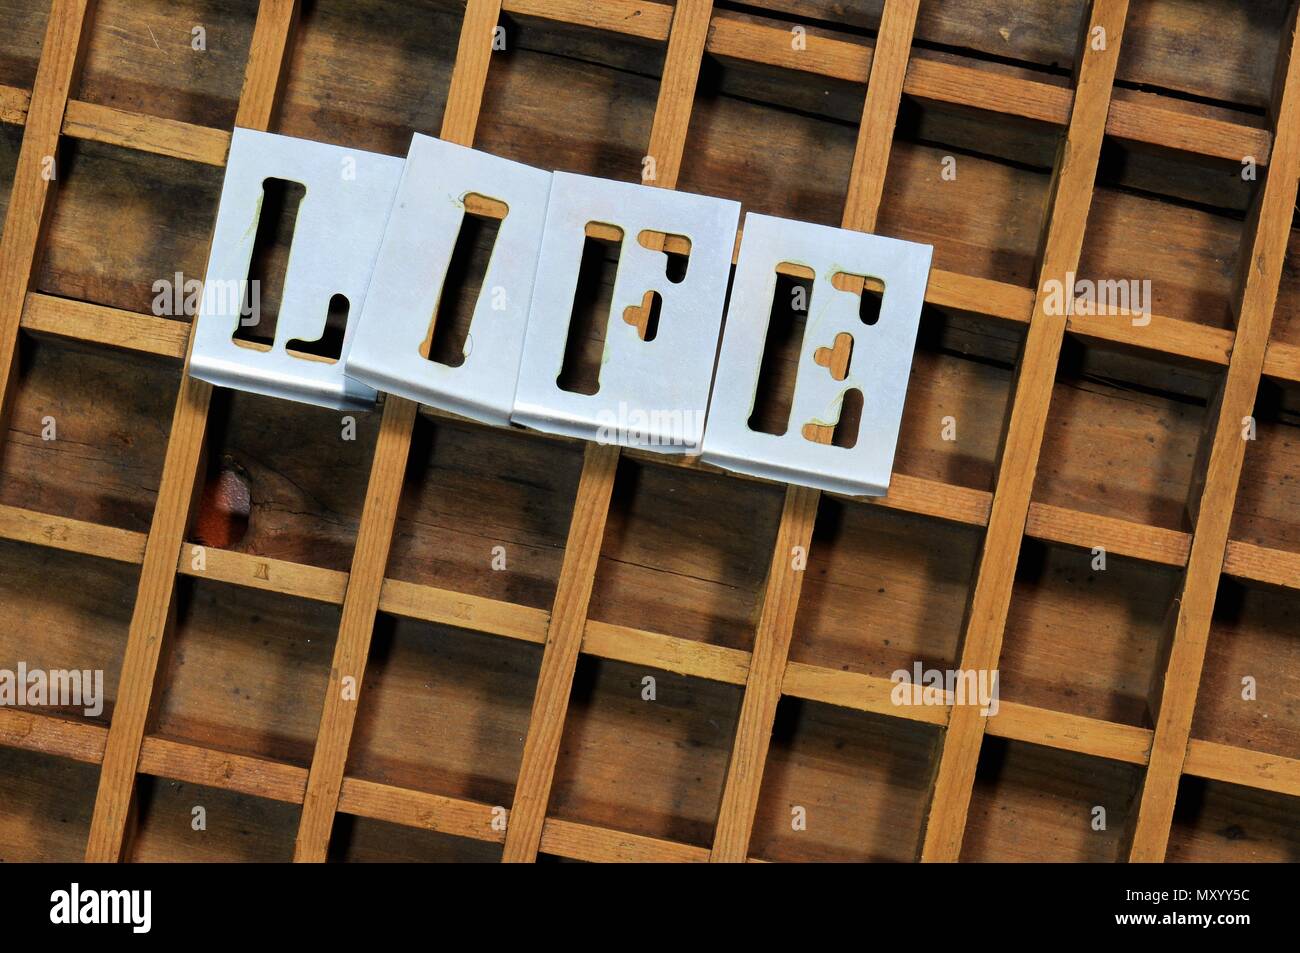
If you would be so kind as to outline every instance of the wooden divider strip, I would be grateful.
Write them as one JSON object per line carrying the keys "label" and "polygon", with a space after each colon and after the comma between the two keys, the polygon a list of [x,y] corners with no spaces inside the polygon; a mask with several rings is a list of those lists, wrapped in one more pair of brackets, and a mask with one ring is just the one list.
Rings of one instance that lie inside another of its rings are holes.
{"label": "wooden divider strip", "polygon": [[1252,156],[1260,168],[1271,162],[1272,134],[1270,130],[1188,113],[1185,109],[1175,109],[1177,102],[1165,95],[1143,91],[1125,90],[1122,96],[1116,95],[1107,121],[1107,133],[1121,139],[1159,145],[1170,149],[1238,162],[1245,156]]}
{"label": "wooden divider strip", "polygon": [[342,783],[338,806],[340,812],[477,840],[501,842],[505,833],[493,824],[493,805],[396,787],[349,776]]}
{"label": "wooden divider strip", "polygon": [[[1015,385],[1010,419],[1002,448],[990,519],[967,614],[961,661],[962,670],[996,670],[1027,516],[1065,327],[1065,316],[1048,313],[1046,292],[1038,294]],[[1066,137],[1058,156],[1039,284],[1078,268],[1127,11],[1127,0],[1094,0],[1081,48],[1074,104]],[[959,856],[986,719],[976,705],[954,706],[943,743],[921,854],[923,860],[956,860]],[[1104,49],[1095,49],[1091,39],[1104,30]]]}
{"label": "wooden divider strip", "polygon": [[597,827],[552,818],[546,821],[542,834],[541,845],[545,852],[559,856],[595,863],[682,863],[705,862],[709,853],[703,848],[641,835],[611,831]]}
{"label": "wooden divider strip", "polygon": [[1226,366],[1233,343],[1233,331],[1157,314],[1143,316],[1144,324],[1135,326],[1130,319],[1120,316],[1090,316],[1070,315],[1065,326],[1069,332],[1083,339],[1116,344],[1160,354],[1187,358],[1212,365]]}
{"label": "wooden divider strip", "polygon": [[1300,591],[1300,553],[1276,550],[1241,541],[1228,541],[1222,571],[1227,575]]}
{"label": "wooden divider strip", "polygon": [[1099,546],[1111,554],[1180,568],[1186,565],[1190,546],[1190,535],[1184,532],[1145,525],[1117,518],[1082,512],[1032,501],[1028,508],[1025,530],[1026,536],[1045,541],[1089,549]]}
{"label": "wooden divider strip", "polygon": [[[188,359],[171,425],[155,509],[147,541],[122,666],[113,719],[104,757],[86,851],[87,862],[113,862],[121,859],[133,800],[138,761],[152,700],[158,664],[172,609],[178,556],[192,504],[212,390],[211,386],[188,375]],[[265,129],[273,114],[278,77],[297,9],[294,0],[263,0],[257,17],[238,114],[240,125]]]}
{"label": "wooden divider strip", "polygon": [[348,573],[261,556],[190,544],[181,547],[176,570],[182,575],[213,580],[228,584],[337,605],[343,603],[348,586]]}
{"label": "wooden divider strip", "polygon": [[[379,606],[418,404],[390,394],[385,402],[355,549],[295,846],[295,862],[324,862],[338,803],[376,616]],[[491,58],[494,33],[500,14],[500,0],[470,0],[463,20],[442,129],[442,139],[466,146],[472,145],[480,104]]]}
{"label": "wooden divider strip", "polygon": [[503,858],[506,862],[530,862],[537,858],[550,792],[603,536],[619,455],[617,446],[589,444],[586,451],[548,633],[541,664],[512,805]]}
{"label": "wooden divider strip", "polygon": [[27,330],[118,348],[183,360],[188,349],[189,327],[187,323],[39,293],[28,293],[20,325]]}
{"label": "wooden divider strip", "polygon": [[[619,458],[619,447],[588,444],[585,456],[526,738],[503,856],[505,862],[533,862],[540,848],[549,798],[577,661],[586,628],[586,616]],[[712,0],[682,0],[673,10],[660,90],[650,137],[650,152],[657,166],[652,184],[671,189],[676,186],[704,44],[712,12]]]}
{"label": "wooden divider strip", "polygon": [[[790,486],[787,490],[763,596],[752,658],[720,805],[710,860],[716,862],[745,862],[773,725],[785,675],[804,571],[795,559],[795,552],[809,553],[821,494],[806,487]],[[920,0],[886,0],[867,87],[842,224],[846,228],[870,232],[875,227]]]}
{"label": "wooden divider strip", "polygon": [[1192,738],[1188,745],[1183,770],[1186,774],[1259,790],[1265,790],[1293,797],[1300,797],[1300,760]]}
{"label": "wooden divider strip", "polygon": [[947,724],[951,705],[896,705],[893,701],[893,692],[897,684],[887,678],[793,661],[789,661],[785,668],[781,686],[781,694],[845,708],[891,717],[943,726]]}
{"label": "wooden divider strip", "polygon": [[283,78],[289,64],[294,28],[298,20],[299,0],[261,0],[245,70],[243,85],[236,115],[235,126],[260,131],[269,131],[282,92]]}
{"label": "wooden divider strip", "polygon": [[711,55],[723,57],[853,82],[864,82],[869,75],[873,51],[870,45],[838,38],[815,29],[804,33],[802,49],[791,43],[792,35],[790,27],[748,19],[721,11],[712,22],[706,48]]}
{"label": "wooden divider strip", "polygon": [[103,105],[74,100],[68,103],[62,129],[64,135],[220,167],[225,164],[231,138],[231,132],[176,120],[136,113]]}
{"label": "wooden divider strip", "polygon": [[697,678],[737,685],[745,685],[750,667],[750,652],[650,631],[588,620],[585,627],[581,647],[583,653],[601,658],[635,664]]}
{"label": "wooden divider strip", "polygon": [[1154,733],[1149,729],[1001,701],[998,713],[988,719],[986,731],[990,735],[1117,761],[1146,765]]}
{"label": "wooden divider strip", "polygon": [[364,677],[404,475],[416,411],[415,403],[389,395],[385,404],[347,586],[295,846],[295,862],[323,862],[326,857]]}
{"label": "wooden divider strip", "polygon": [[49,14],[40,60],[26,114],[25,125],[0,241],[0,444],[7,433],[11,391],[16,377],[18,334],[27,294],[38,257],[49,207],[48,195],[59,174],[57,159],[60,131],[70,91],[79,70],[88,17],[88,0],[54,0]]}
{"label": "wooden divider strip", "polygon": [[699,72],[712,17],[712,2],[702,3],[698,2],[680,3],[672,19],[650,138],[649,153],[655,164],[655,175],[651,182],[667,189],[676,188],[695,98]]}
{"label": "wooden divider strip", "polygon": [[105,728],[88,722],[72,721],[38,713],[6,707],[0,707],[0,745],[7,747],[66,758],[84,763],[97,764],[102,761],[107,732]]}
{"label": "wooden divider strip", "polygon": [[1124,90],[1116,94],[1106,120],[1106,135],[1204,156],[1240,163],[1244,156],[1252,156],[1258,166],[1268,165],[1273,156],[1273,131],[1252,126],[1189,113],[1169,96],[1142,90]]}
{"label": "wooden divider strip", "polygon": [[910,63],[903,92],[920,98],[1030,119],[1055,125],[1064,125],[1070,116],[1072,96],[1069,88],[995,73],[970,66],[917,57]]}
{"label": "wooden divider strip", "polygon": [[987,524],[991,502],[991,494],[987,491],[894,472],[888,494],[880,497],[854,497],[838,494],[825,494],[855,505],[866,505],[936,518],[961,524],[981,527]]}
{"label": "wooden divider strip", "polygon": [[7,505],[0,505],[0,538],[9,539],[131,564],[139,564],[143,559],[146,537],[143,533],[100,525],[67,517],[41,513]]}
{"label": "wooden divider strip", "polygon": [[951,308],[1026,325],[1032,314],[1035,296],[1032,289],[997,280],[932,268],[925,296],[926,304]]}
{"label": "wooden divider strip", "polygon": [[541,609],[405,581],[386,578],[381,591],[379,609],[389,614],[472,630],[481,633],[501,636],[544,645],[549,624],[549,614]]}
{"label": "wooden divider strip", "polygon": [[1264,371],[1267,376],[1290,382],[1300,382],[1300,345],[1277,341],[1270,343],[1266,353]]}
{"label": "wooden divider strip", "polygon": [[1284,47],[1280,84],[1275,99],[1276,132],[1272,158],[1253,217],[1255,228],[1241,255],[1244,276],[1233,351],[1218,402],[1199,505],[1195,507],[1195,526],[1168,662],[1163,681],[1151,757],[1138,808],[1130,854],[1131,861],[1162,861],[1165,855],[1180,778],[1184,765],[1220,577],[1224,563],[1232,515],[1248,442],[1242,439],[1242,420],[1253,414],[1293,223],[1300,172],[1300,51],[1296,47],[1296,22],[1294,7]]}
{"label": "wooden divider strip", "polygon": [[795,569],[796,551],[809,552],[820,498],[819,490],[793,485],[787,489],[775,545],[769,567],[751,661],[720,805],[710,859],[714,862],[742,862],[746,860],[773,725],[783,683],[803,579],[803,569]]}
{"label": "wooden divider strip", "polygon": [[139,773],[207,786],[293,804],[302,803],[308,771],[301,767],[261,758],[215,750],[159,737],[145,737],[142,742],[138,767]]}
{"label": "wooden divider strip", "polygon": [[595,4],[587,0],[506,0],[502,5],[503,12],[540,18],[659,41],[668,40],[673,16],[673,5],[653,0],[603,0]]}

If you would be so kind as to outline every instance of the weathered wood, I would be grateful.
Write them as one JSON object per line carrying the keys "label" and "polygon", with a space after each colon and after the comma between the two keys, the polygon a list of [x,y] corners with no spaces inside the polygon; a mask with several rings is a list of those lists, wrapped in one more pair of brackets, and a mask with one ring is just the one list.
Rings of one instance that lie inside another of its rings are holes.
{"label": "weathered wood", "polygon": [[[1123,833],[1133,810],[1132,793],[1142,770],[1137,764],[1105,760],[1074,752],[1017,741],[988,737],[970,800],[969,821],[961,852],[962,861],[1115,862],[1123,859]],[[1051,837],[1026,837],[1021,828],[1029,816],[1037,816],[1042,831],[1053,831]],[[1093,830],[1093,809],[1100,806],[1106,810],[1106,830]]]}
{"label": "weathered wood", "polygon": [[110,107],[74,100],[68,104],[62,127],[63,133],[70,136],[217,166],[225,165],[231,136],[225,131],[164,118],[145,116]]}
{"label": "weathered wood", "polygon": [[[167,556],[145,558],[151,522],[183,496],[166,450],[191,316],[154,313],[152,281],[201,272],[245,65],[265,53],[286,63],[278,131],[400,154],[410,135],[464,112],[449,86],[464,5],[432,0],[417,12],[427,29],[396,46],[390,39],[412,15],[406,4],[306,5],[292,40],[253,50],[255,4],[151,6],[101,0],[62,116],[59,173],[19,305],[0,485],[0,576],[17,619],[0,659],[103,666],[116,704],[117,665],[141,660],[127,637],[142,570],[174,579],[179,627],[167,627],[134,771],[142,774],[138,834],[123,836],[128,856],[289,859],[363,510],[380,415],[360,415],[357,441],[339,442],[337,414],[224,393],[187,444],[208,460],[198,517]],[[1195,543],[1182,503],[1204,474],[1190,450],[1224,415],[1209,399],[1232,365],[1242,296],[1232,266],[1253,261],[1241,156],[1283,167],[1288,143],[1258,114],[1279,35],[1272,2],[1249,20],[1156,2],[1132,17],[1117,74],[1144,88],[1115,90],[1079,275],[1152,278],[1151,323],[1071,314],[1022,535],[1015,574],[1001,658],[1004,700],[979,753],[964,858],[1119,858],[1123,840],[1075,837],[1081,806],[1106,804],[1114,831],[1130,818],[1157,715],[1148,692],[1158,627]],[[1003,9],[980,4],[922,4],[879,203],[879,231],[937,245],[890,496],[870,502],[822,497],[754,814],[748,859],[909,859],[948,707],[892,705],[890,672],[913,664],[957,666],[962,613],[990,510],[1018,350],[1035,319],[1036,253],[1055,139],[1076,98],[1059,71],[1073,62],[1080,5],[1035,0]],[[422,408],[415,421],[373,617],[375,643],[329,833],[332,859],[500,859],[525,736],[583,458],[581,443],[482,427]],[[706,860],[742,698],[782,488],[680,459],[630,451],[621,455],[556,754],[537,850],[576,859]],[[821,0],[768,0],[698,19],[673,39],[669,4],[506,3],[507,49],[493,55],[475,144],[524,161],[637,181],[656,142],[690,142],[667,172],[693,191],[737,198],[754,210],[839,222],[858,150],[863,86],[876,60],[880,3],[837,14]],[[1296,608],[1294,387],[1300,375],[1293,269],[1284,266],[1255,408],[1258,427],[1232,492],[1218,497],[1228,521],[1192,721],[1180,770],[1154,767],[1172,810],[1168,859],[1285,859],[1293,854],[1297,688],[1289,630]],[[107,722],[22,710],[2,718],[0,857],[66,860],[87,842]],[[0,213],[20,222],[23,143],[41,123],[38,63],[48,4],[30,4],[0,41]],[[186,824],[195,784],[266,840],[250,855],[231,829],[215,830],[206,853],[165,831]],[[674,40],[704,65],[680,73],[659,64]],[[663,722],[647,723],[640,679],[657,678]],[[1189,59],[1190,36],[1213,36],[1221,57]],[[1259,701],[1241,701],[1242,672],[1262,679]],[[208,51],[191,49],[190,21],[208,26]],[[791,832],[791,805],[809,809],[810,831]],[[291,671],[312,699],[276,693]],[[642,785],[634,761],[671,764]],[[495,545],[509,552],[509,570],[487,571]],[[31,573],[77,582],[33,590]],[[1111,561],[1104,575],[1089,568],[1098,545]],[[807,17],[807,49],[790,44]],[[950,154],[959,178],[938,177]],[[41,439],[50,414],[60,437]]]}
{"label": "weathered wood", "polygon": [[188,350],[188,335],[184,326],[177,322],[42,294],[28,294],[21,321],[24,329],[168,357],[183,358]]}
{"label": "weathered wood", "polygon": [[19,325],[48,215],[48,196],[58,172],[59,135],[70,91],[79,69],[88,0],[62,0],[51,8],[42,55],[25,117],[24,133],[0,240],[0,442],[6,433],[14,378]]}
{"label": "weathered wood", "polygon": [[618,447],[593,444],[588,447],[576,499],[550,623],[512,805],[512,822],[508,829],[504,857],[507,862],[533,861],[539,849],[563,728],[588,609],[595,570],[618,463]]}

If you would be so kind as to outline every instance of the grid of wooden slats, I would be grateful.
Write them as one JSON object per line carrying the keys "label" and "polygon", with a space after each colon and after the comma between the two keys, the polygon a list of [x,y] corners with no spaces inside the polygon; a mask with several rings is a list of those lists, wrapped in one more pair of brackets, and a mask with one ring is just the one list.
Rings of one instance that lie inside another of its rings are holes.
{"label": "grid of wooden slats", "polygon": [[[504,844],[505,860],[530,861],[540,852],[587,860],[746,860],[776,706],[783,695],[941,726],[943,738],[919,857],[950,861],[959,855],[983,735],[988,734],[1142,766],[1146,771],[1128,851],[1134,861],[1164,858],[1180,776],[1188,774],[1300,797],[1300,761],[1189,738],[1214,601],[1221,574],[1300,591],[1300,556],[1227,538],[1243,462],[1242,418],[1251,414],[1261,377],[1300,382],[1300,347],[1268,341],[1300,175],[1300,58],[1293,58],[1293,29],[1284,38],[1269,130],[1171,112],[1155,94],[1114,98],[1112,88],[1128,10],[1127,0],[1093,0],[1072,88],[988,72],[944,61],[909,58],[920,0],[888,0],[874,44],[810,35],[811,56],[792,55],[785,30],[715,11],[710,0],[680,0],[674,5],[636,0],[468,0],[441,135],[471,145],[491,62],[492,32],[503,10],[666,43],[662,81],[647,153],[656,158],[660,187],[676,185],[702,56],[707,53],[866,83],[867,92],[843,217],[844,227],[870,231],[876,223],[900,98],[903,94],[1051,123],[1064,129],[1042,241],[1041,277],[1072,271],[1079,260],[1104,135],[1232,160],[1252,154],[1268,169],[1245,232],[1235,332],[1159,315],[1140,334],[1126,323],[1050,314],[1032,289],[936,270],[927,300],[1027,328],[993,492],[898,475],[887,499],[863,503],[977,527],[985,534],[960,648],[962,668],[996,668],[1023,538],[1112,552],[1184,571],[1172,643],[1151,730],[1008,702],[993,720],[970,708],[895,707],[887,680],[787,659],[802,581],[790,553],[811,545],[820,494],[787,489],[751,652],[590,620],[587,612],[620,450],[592,445],[586,452],[552,611],[386,578],[387,561],[417,408],[401,398],[386,398],[350,573],[210,549],[203,576],[343,607],[315,750],[309,769],[149,736],[146,730],[178,575],[193,574],[185,543],[211,398],[209,385],[182,377],[151,528],[143,533],[0,506],[0,536],[141,566],[111,728],[0,708],[0,743],[101,766],[86,859],[113,862],[125,852],[138,774],[166,777],[302,805],[295,859],[324,860],[337,811]],[[460,626],[545,646],[508,826],[492,825],[492,806],[349,777],[345,769],[357,707],[339,688],[344,676],[362,682],[377,612]],[[548,817],[547,805],[578,657],[581,652],[744,687],[743,700],[711,850]],[[1063,336],[1067,333],[1220,366],[1225,376],[1208,420],[1204,474],[1189,503],[1194,529],[1187,533],[1030,501]],[[220,167],[230,132],[70,99],[87,25],[89,0],[54,0],[34,89],[0,88],[0,119],[25,126],[0,251],[0,395],[12,395],[19,328],[185,360],[189,335],[183,324],[30,291],[54,183],[42,176],[42,163],[69,136]],[[239,126],[270,129],[298,12],[294,0],[261,0],[238,111]],[[1104,50],[1087,44],[1097,27],[1106,30]],[[632,453],[658,466],[689,463]]]}

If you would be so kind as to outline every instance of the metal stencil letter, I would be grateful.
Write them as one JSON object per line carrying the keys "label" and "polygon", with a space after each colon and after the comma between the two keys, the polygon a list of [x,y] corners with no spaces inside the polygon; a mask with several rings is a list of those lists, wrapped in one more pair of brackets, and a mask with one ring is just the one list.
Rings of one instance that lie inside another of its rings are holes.
{"label": "metal stencil letter", "polygon": [[[418,133],[413,138],[357,331],[347,358],[346,375],[378,389],[492,424],[508,424],[512,409],[552,174]],[[456,295],[463,290],[477,290],[476,304],[458,308]],[[472,310],[470,322],[455,320]]]}
{"label": "metal stencil letter", "polygon": [[[884,495],[888,488],[933,248],[853,231],[753,214],[747,214],[716,376],[701,459],[733,471],[859,496]],[[773,394],[782,369],[774,357],[783,336],[797,351],[792,397],[784,404]]]}
{"label": "metal stencil letter", "polygon": [[512,420],[538,430],[673,453],[699,452],[739,213],[736,202],[566,173],[554,174]]}
{"label": "metal stencil letter", "polygon": [[236,128],[233,133],[191,357],[190,374],[213,384],[340,409],[368,409],[377,398],[374,389],[345,377],[344,364],[357,316],[360,312],[403,165],[402,159],[299,139]]}

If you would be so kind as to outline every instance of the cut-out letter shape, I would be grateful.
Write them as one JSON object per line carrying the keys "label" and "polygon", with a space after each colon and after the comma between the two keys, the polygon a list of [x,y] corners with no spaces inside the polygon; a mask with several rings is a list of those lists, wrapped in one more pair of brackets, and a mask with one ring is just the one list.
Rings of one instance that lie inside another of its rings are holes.
{"label": "cut-out letter shape", "polygon": [[[344,376],[345,360],[403,167],[401,159],[306,140],[236,128],[233,134],[209,258],[189,373],[214,384],[343,410],[372,408],[377,395],[373,388]],[[356,159],[355,178],[344,180],[338,173],[344,156]]]}
{"label": "cut-out letter shape", "polygon": [[417,133],[412,142],[357,331],[347,358],[346,374],[372,387],[491,424],[505,425],[509,422],[522,353],[551,180],[551,173]]}
{"label": "cut-out letter shape", "polygon": [[697,453],[701,441],[739,211],[735,202],[646,186],[557,172],[553,178],[512,420],[537,430],[668,453]]}
{"label": "cut-out letter shape", "polygon": [[[856,496],[875,496],[887,493],[933,248],[853,231],[752,214],[747,215],[717,369],[701,459],[734,471]],[[800,333],[770,333],[783,307],[778,289],[792,274],[807,282],[810,273],[812,287],[805,314],[784,317],[802,327]],[[765,403],[781,408],[778,421],[754,411]],[[793,359],[795,372],[762,373]],[[765,352],[784,343],[790,345],[789,358]],[[784,398],[773,401],[763,388],[782,388]]]}

